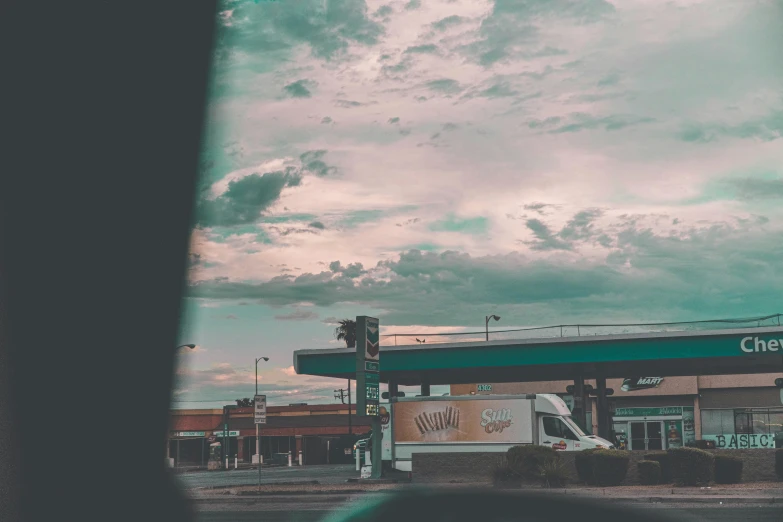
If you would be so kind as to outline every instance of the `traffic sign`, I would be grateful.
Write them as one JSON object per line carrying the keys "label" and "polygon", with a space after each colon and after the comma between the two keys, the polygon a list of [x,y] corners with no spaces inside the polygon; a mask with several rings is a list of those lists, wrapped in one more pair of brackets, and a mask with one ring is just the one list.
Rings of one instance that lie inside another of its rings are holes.
{"label": "traffic sign", "polygon": [[254,400],[254,424],[266,424],[266,395],[255,395]]}
{"label": "traffic sign", "polygon": [[366,361],[365,362],[365,371],[368,372],[372,372],[376,373],[379,372],[380,366],[378,362]]}

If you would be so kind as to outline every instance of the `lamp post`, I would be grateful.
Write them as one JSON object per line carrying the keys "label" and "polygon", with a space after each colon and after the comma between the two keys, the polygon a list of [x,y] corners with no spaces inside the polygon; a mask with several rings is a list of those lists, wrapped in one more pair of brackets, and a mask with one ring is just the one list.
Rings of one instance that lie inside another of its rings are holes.
{"label": "lamp post", "polygon": [[485,316],[486,339],[487,342],[489,340],[488,329],[488,324],[490,319],[495,319],[493,320],[498,321],[502,318],[501,317],[496,315]]}
{"label": "lamp post", "polygon": [[[255,456],[256,462],[260,468],[261,463],[260,450],[260,425],[255,423],[256,433],[256,449]],[[258,363],[262,360],[268,362],[270,358],[266,357],[255,358],[255,395],[258,396]]]}

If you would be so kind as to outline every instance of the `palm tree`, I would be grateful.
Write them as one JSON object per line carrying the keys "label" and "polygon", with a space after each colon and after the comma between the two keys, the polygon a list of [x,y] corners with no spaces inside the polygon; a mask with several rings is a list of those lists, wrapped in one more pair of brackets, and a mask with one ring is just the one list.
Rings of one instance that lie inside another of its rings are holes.
{"label": "palm tree", "polygon": [[346,344],[347,348],[355,348],[356,342],[356,324],[355,320],[345,319],[338,322],[339,326],[335,330],[335,336],[337,340],[344,340]]}

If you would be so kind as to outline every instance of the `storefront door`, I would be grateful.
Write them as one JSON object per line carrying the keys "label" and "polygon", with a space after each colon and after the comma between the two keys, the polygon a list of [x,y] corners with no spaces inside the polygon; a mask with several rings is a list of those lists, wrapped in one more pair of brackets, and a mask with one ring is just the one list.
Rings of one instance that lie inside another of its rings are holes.
{"label": "storefront door", "polygon": [[663,423],[660,421],[642,421],[640,422],[630,422],[630,450],[663,450]]}

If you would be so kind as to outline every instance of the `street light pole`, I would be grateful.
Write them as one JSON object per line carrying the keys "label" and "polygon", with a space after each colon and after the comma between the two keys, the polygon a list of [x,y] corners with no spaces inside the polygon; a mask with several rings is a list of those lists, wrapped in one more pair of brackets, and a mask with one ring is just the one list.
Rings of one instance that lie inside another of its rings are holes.
{"label": "street light pole", "polygon": [[501,319],[500,316],[495,315],[485,316],[486,341],[490,340],[489,339],[488,330],[488,324],[490,319],[495,319],[493,320],[498,321]]}
{"label": "street light pole", "polygon": [[[260,469],[261,462],[260,451],[260,424],[255,424],[256,432],[256,450],[255,455],[257,463]],[[267,362],[270,359],[267,357],[261,357],[255,359],[255,395],[258,396],[258,363],[261,359]]]}

